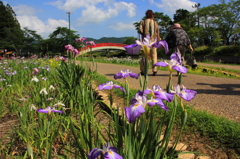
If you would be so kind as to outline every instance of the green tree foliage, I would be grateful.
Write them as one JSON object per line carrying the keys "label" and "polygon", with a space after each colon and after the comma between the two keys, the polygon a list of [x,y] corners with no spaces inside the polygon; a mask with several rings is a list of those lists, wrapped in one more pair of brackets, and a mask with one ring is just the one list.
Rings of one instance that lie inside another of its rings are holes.
{"label": "green tree foliage", "polygon": [[28,29],[29,28],[25,27],[23,29],[24,38],[23,36],[23,45],[21,47],[21,53],[25,53],[23,54],[30,53],[40,53],[41,51],[41,43],[43,39],[40,35],[36,33],[36,31]]}
{"label": "green tree foliage", "polygon": [[239,40],[239,36],[240,28],[239,30],[240,22],[240,10],[239,6],[240,4],[240,0],[230,0],[229,3],[225,3],[225,1],[221,1],[221,4],[215,4],[199,9],[196,13],[200,18],[200,27],[199,29],[200,35],[199,39],[204,39],[204,43],[203,44],[211,46],[217,45],[221,44],[228,45],[232,44]]}
{"label": "green tree foliage", "polygon": [[[70,33],[69,31],[69,30],[67,27],[57,27],[55,31],[52,32],[49,36],[49,40],[45,41],[46,43],[47,41],[48,49],[52,50],[52,52],[61,52],[62,54],[66,51],[65,50],[64,46],[71,43],[69,42],[71,41],[72,46],[76,47],[76,46],[75,42],[78,37],[79,39],[79,34],[76,34],[76,31],[71,30],[70,29]],[[69,32],[70,34],[70,36],[69,37]],[[44,43],[43,45],[45,45]],[[72,39],[69,39],[70,38]]]}
{"label": "green tree foliage", "polygon": [[11,6],[8,4],[5,6],[1,0],[0,3],[0,43],[0,48],[10,50],[14,50],[18,52],[19,50],[19,45],[22,45],[23,32],[17,19],[16,20],[16,15]]}
{"label": "green tree foliage", "polygon": [[167,34],[167,33],[172,25],[173,25],[173,23],[171,19],[168,15],[164,15],[161,11],[160,13],[158,12],[153,13],[155,14],[154,19],[158,24],[160,28],[160,32],[161,36],[162,39],[166,39],[165,38]]}
{"label": "green tree foliage", "polygon": [[124,44],[130,45],[131,44],[135,44],[135,42],[136,38],[134,37],[126,37],[125,42],[124,40]]}

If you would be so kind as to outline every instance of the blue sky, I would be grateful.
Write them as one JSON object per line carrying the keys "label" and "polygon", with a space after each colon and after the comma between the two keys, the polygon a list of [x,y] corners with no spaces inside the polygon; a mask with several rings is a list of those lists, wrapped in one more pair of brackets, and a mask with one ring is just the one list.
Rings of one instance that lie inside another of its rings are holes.
{"label": "blue sky", "polygon": [[201,3],[201,7],[208,6],[212,4],[220,4],[219,0],[90,0],[20,0],[8,0],[3,3],[6,4],[10,4],[17,15],[17,18],[20,23],[21,27],[27,27],[32,30],[34,30],[44,38],[47,38],[49,34],[55,30],[58,26],[63,27],[69,27],[69,21],[67,12],[71,12],[70,17],[70,23],[71,29],[77,31],[81,37],[89,37],[97,39],[104,37],[114,37],[137,36],[133,23],[140,20],[145,14],[146,10],[151,9],[155,12],[162,12],[168,15],[172,18],[176,10],[181,8],[190,11],[197,10],[191,6],[197,3]]}

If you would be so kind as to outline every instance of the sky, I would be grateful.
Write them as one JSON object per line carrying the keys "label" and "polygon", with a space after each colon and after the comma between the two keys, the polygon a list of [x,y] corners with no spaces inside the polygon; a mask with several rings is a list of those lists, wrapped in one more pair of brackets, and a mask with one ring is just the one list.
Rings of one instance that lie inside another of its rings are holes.
{"label": "sky", "polygon": [[28,29],[35,31],[45,39],[58,27],[65,27],[69,28],[69,18],[70,20],[70,29],[76,31],[82,37],[88,37],[98,39],[105,37],[123,37],[130,36],[137,37],[137,33],[133,24],[135,22],[140,22],[145,15],[145,13],[149,8],[155,12],[162,12],[172,18],[177,9],[185,9],[189,11],[193,11],[197,10],[191,6],[200,3],[202,8],[214,4],[220,4],[219,0],[7,0],[3,1],[4,4],[10,4],[16,14],[21,27],[28,27]]}

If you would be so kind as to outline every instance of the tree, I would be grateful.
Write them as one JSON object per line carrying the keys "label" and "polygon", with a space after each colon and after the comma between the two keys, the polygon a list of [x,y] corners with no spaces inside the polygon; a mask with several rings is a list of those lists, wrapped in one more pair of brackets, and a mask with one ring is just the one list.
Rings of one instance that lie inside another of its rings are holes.
{"label": "tree", "polygon": [[[55,31],[49,35],[49,40],[47,40],[48,44],[48,48],[52,50],[52,52],[61,52],[63,56],[63,54],[65,51],[65,50],[64,46],[68,44],[69,44],[69,29],[66,27],[57,27]],[[76,34],[76,31],[70,30],[70,35],[72,43],[73,41],[72,45],[76,47],[75,41],[78,37],[79,39],[79,34]]]}
{"label": "tree", "polygon": [[153,13],[155,14],[154,19],[158,24],[160,28],[160,34],[162,39],[166,39],[164,38],[166,37],[168,32],[170,29],[170,28],[173,24],[173,23],[171,19],[168,15],[164,15],[161,11],[161,13],[157,12]]}
{"label": "tree", "polygon": [[[201,26],[205,28],[207,30],[206,35],[213,37],[219,34],[221,35],[222,43],[225,45],[229,45],[239,36],[237,36],[240,30],[239,31],[240,17],[240,11],[239,7],[240,3],[240,0],[235,1],[231,0],[228,4],[224,3],[224,1],[220,4],[214,4],[203,8],[198,11],[200,13],[198,13],[201,17],[201,23],[200,21]],[[217,33],[213,35],[212,33]]]}
{"label": "tree", "polygon": [[124,37],[126,38],[124,42],[124,44],[131,45],[129,44],[134,44],[136,39],[135,37]]}
{"label": "tree", "polygon": [[16,17],[16,15],[11,6],[8,4],[5,6],[1,0],[0,2],[0,22],[1,20],[0,27],[0,47],[4,49],[19,51],[19,45],[22,45],[23,32],[22,31],[19,23]]}
{"label": "tree", "polygon": [[23,46],[21,47],[21,51],[36,53],[37,51],[37,53],[42,52],[41,46],[41,42],[43,39],[40,35],[36,33],[36,31],[28,29],[29,28],[25,27],[23,29],[24,38],[23,39]]}

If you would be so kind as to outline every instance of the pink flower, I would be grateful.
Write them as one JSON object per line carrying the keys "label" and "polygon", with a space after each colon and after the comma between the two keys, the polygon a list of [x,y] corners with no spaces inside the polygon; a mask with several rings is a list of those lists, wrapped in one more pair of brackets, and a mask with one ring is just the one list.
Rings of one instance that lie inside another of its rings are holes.
{"label": "pink flower", "polygon": [[76,42],[76,43],[80,42],[84,42],[83,41],[87,39],[85,38],[81,38],[81,37],[77,39]]}
{"label": "pink flower", "polygon": [[91,46],[95,46],[97,45],[93,42],[95,41],[87,41],[86,44],[88,44],[88,42]]}

